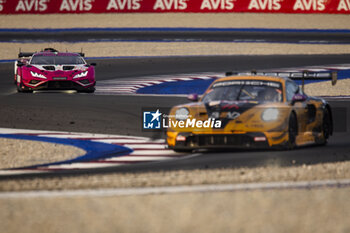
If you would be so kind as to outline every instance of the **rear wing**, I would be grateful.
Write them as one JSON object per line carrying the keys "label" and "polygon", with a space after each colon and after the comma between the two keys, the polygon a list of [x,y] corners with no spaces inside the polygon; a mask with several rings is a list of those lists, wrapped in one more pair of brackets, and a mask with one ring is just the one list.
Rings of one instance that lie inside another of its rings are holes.
{"label": "rear wing", "polygon": [[21,52],[18,54],[18,58],[22,58],[29,57],[33,56],[34,52]]}
{"label": "rear wing", "polygon": [[[34,56],[32,55],[36,52],[21,52],[18,54],[18,58],[22,58],[29,57]],[[78,53],[81,57],[85,57],[85,54],[81,52],[76,52],[77,55]]]}
{"label": "rear wing", "polygon": [[302,80],[302,88],[304,88],[304,80],[315,80],[324,81],[329,80],[333,86],[336,84],[337,80],[337,72],[335,71],[330,71],[312,72],[308,71],[296,72],[262,72],[253,71],[249,72],[226,72],[226,76],[239,75],[250,75],[269,76],[273,76],[287,78],[294,80]]}
{"label": "rear wing", "polygon": [[[21,51],[20,49],[18,56],[18,58],[27,58],[32,56],[37,52],[21,52]],[[52,52],[54,53],[59,51],[53,48],[44,48],[44,49],[40,51],[43,52]],[[85,55],[82,51],[81,49],[81,52],[73,52],[75,53],[81,56],[81,57],[85,57]],[[68,52],[67,50],[66,52]]]}

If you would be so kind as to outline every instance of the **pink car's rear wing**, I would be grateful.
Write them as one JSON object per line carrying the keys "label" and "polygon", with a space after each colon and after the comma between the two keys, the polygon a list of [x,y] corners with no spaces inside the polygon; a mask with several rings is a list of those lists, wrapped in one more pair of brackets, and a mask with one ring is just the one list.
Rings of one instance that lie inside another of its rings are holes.
{"label": "pink car's rear wing", "polygon": [[34,55],[33,54],[36,52],[21,52],[18,54],[18,58],[30,57]]}

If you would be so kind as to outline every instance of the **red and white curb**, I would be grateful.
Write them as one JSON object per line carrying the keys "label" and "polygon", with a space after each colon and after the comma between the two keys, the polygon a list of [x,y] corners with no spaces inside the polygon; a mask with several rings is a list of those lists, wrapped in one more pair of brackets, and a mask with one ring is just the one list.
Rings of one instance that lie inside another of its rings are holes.
{"label": "red and white curb", "polygon": [[199,80],[208,80],[212,79],[213,80],[221,77],[225,77],[223,73],[217,74],[219,73],[202,73],[198,74],[192,74],[170,75],[164,75],[141,77],[133,79],[129,79],[125,80],[121,79],[117,79],[101,81],[97,82],[95,94],[103,95],[132,94],[136,94],[137,90],[144,87],[156,85],[168,82],[188,81]]}
{"label": "red and white curb", "polygon": [[[52,131],[23,130],[15,129],[4,129],[0,128],[0,134],[15,134],[59,138],[69,139],[88,140],[96,142],[106,143],[118,145],[130,148],[133,150],[130,154],[102,159],[94,161],[83,162],[67,163],[57,165],[39,166],[33,169],[26,169],[0,170],[0,175],[8,175],[50,172],[62,170],[68,170],[87,169],[123,166],[130,164],[150,162],[158,162],[167,160],[183,158],[189,156],[189,154],[177,153],[172,150],[166,148],[166,144],[164,139],[155,140],[145,137],[140,137],[120,135],[95,134],[87,133],[80,133]],[[55,155],[47,155],[51,157]]]}
{"label": "red and white curb", "polygon": [[[188,81],[199,80],[214,80],[220,78],[225,77],[225,73],[198,73],[194,74],[167,75],[150,76],[124,80],[122,79],[117,79],[101,81],[97,82],[95,94],[102,95],[110,95],[137,94],[138,89],[150,86],[157,85],[168,82]],[[338,64],[334,65],[312,66],[289,68],[273,69],[265,70],[263,71],[270,72],[268,71],[275,72],[279,71],[282,72],[301,72],[306,71],[310,72],[337,71],[346,70],[350,70],[350,64]]]}

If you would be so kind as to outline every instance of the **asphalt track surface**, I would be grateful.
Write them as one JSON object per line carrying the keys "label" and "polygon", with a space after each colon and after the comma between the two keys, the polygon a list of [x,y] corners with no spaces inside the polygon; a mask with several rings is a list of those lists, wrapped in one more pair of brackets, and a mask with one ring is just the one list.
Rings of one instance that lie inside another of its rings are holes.
{"label": "asphalt track surface", "polygon": [[0,42],[53,42],[57,41],[62,42],[79,42],[110,41],[116,41],[169,42],[258,42],[281,43],[321,44],[350,44],[350,30],[339,30],[293,29],[267,29],[245,28],[238,29],[224,28],[74,28],[72,29],[0,29]]}
{"label": "asphalt track surface", "polygon": [[[165,137],[160,133],[150,133],[141,131],[141,124],[142,108],[147,107],[170,107],[174,105],[187,102],[186,98],[174,97],[135,96],[109,96],[89,94],[45,93],[28,94],[24,93],[17,93],[13,84],[13,63],[0,63],[0,127],[9,128],[48,130],[131,135],[158,138]],[[134,172],[168,170],[191,169],[254,167],[275,164],[281,166],[289,166],[301,164],[314,164],[330,162],[346,161],[350,159],[350,134],[349,126],[350,100],[345,100],[330,101],[331,106],[335,109],[335,124],[336,131],[329,141],[328,145],[320,147],[312,146],[300,148],[292,151],[278,151],[274,150],[258,151],[211,151],[203,153],[197,153],[191,158],[166,162],[162,162],[132,165],[121,167],[83,171],[89,173],[122,172]],[[265,69],[315,65],[341,64],[350,62],[350,55],[311,55],[277,56],[271,55],[269,56],[221,56],[134,58],[92,60],[88,62],[97,62],[96,72],[97,80],[120,79],[137,78],[135,77],[162,74],[175,74],[201,72],[224,72],[229,70],[242,71],[254,69]]]}

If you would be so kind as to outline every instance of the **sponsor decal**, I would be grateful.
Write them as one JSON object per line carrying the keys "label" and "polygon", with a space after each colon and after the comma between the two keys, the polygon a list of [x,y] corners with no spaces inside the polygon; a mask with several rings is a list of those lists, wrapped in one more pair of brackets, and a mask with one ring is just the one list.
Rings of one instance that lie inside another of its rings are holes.
{"label": "sponsor decal", "polygon": [[47,3],[48,5],[49,0],[19,0],[16,6],[15,12],[24,12],[37,11],[42,12],[47,10],[48,6]]}
{"label": "sponsor decal", "polygon": [[340,0],[337,8],[337,11],[348,11],[346,12],[350,11],[350,0]]}
{"label": "sponsor decal", "polygon": [[281,88],[281,83],[277,82],[269,81],[249,80],[236,80],[232,81],[228,81],[218,82],[213,85],[213,88],[220,87],[236,85],[242,86],[241,85],[264,86],[268,86],[277,88]]}
{"label": "sponsor decal", "polygon": [[121,12],[125,13],[142,12],[156,13],[167,12],[211,13],[229,12],[250,12],[273,13],[305,13],[309,14],[316,13],[328,13],[349,14],[350,8],[350,0],[97,0],[8,0],[0,0],[0,14],[18,14],[35,13],[46,14],[69,13],[96,13]]}
{"label": "sponsor decal", "polygon": [[90,11],[92,8],[92,2],[95,0],[63,0],[61,3],[60,7],[60,11],[74,11],[72,12],[79,11]]}
{"label": "sponsor decal", "polygon": [[240,101],[242,102],[235,101],[231,102],[225,101],[212,101],[210,102],[205,104],[206,111],[210,119],[211,118],[216,119],[220,119],[221,123],[221,128],[224,128],[231,120],[235,120],[237,118],[246,111],[256,106],[257,106],[258,102],[250,101],[251,102]]}
{"label": "sponsor decal", "polygon": [[210,10],[230,10],[234,9],[234,1],[232,0],[203,0],[200,9],[203,10],[205,9]]}
{"label": "sponsor decal", "polygon": [[253,10],[251,9],[258,10],[270,10],[277,11],[281,9],[281,1],[283,0],[251,0],[248,7],[248,10]]}
{"label": "sponsor decal", "polygon": [[326,4],[326,0],[296,0],[294,6],[293,5],[293,10],[298,11],[296,10],[307,11],[311,11],[309,10],[316,11],[323,11],[326,9],[325,2]]}
{"label": "sponsor decal", "polygon": [[0,12],[3,11],[4,7],[4,5],[3,5],[5,2],[5,0],[0,0]]}
{"label": "sponsor decal", "polygon": [[110,0],[108,4],[106,9],[107,11],[114,10],[139,10],[141,7],[141,0]]}
{"label": "sponsor decal", "polygon": [[183,10],[187,9],[187,2],[190,0],[156,0],[156,1],[153,7],[153,10],[163,10],[161,11],[168,10],[166,11],[173,10]]}

